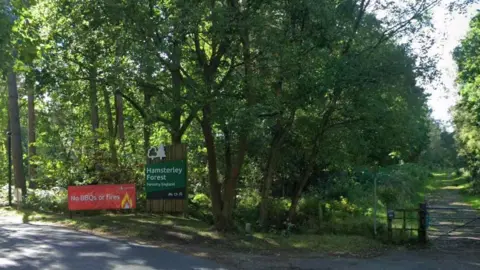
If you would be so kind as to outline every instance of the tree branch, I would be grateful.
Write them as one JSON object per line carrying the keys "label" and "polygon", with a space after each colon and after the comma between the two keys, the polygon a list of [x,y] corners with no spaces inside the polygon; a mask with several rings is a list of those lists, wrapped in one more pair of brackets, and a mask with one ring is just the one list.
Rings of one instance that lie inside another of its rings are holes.
{"label": "tree branch", "polygon": [[438,0],[434,1],[428,5],[419,7],[417,11],[408,19],[389,28],[384,31],[381,35],[376,44],[369,48],[367,48],[359,53],[360,54],[364,53],[364,52],[373,50],[377,48],[384,42],[388,40],[400,32],[413,21],[419,17],[422,14],[426,12],[439,2]]}
{"label": "tree branch", "polygon": [[205,68],[207,62],[205,53],[201,48],[200,46],[199,33],[198,31],[195,31],[194,36],[195,50],[199,64],[202,69]]}
{"label": "tree branch", "polygon": [[225,74],[220,82],[221,83],[218,83],[216,88],[219,90],[225,86],[227,80],[228,79],[235,68],[236,67],[238,67],[234,64],[235,62],[235,58],[232,58],[230,64],[230,66],[226,74]]}
{"label": "tree branch", "polygon": [[147,119],[147,115],[141,106],[134,100],[119,90],[118,89],[115,93],[120,95],[124,98],[139,112],[143,119]]}
{"label": "tree branch", "polygon": [[119,94],[124,98],[139,112],[143,119],[148,120],[145,122],[149,123],[162,122],[170,126],[171,122],[169,119],[162,117],[158,115],[154,117],[150,117],[142,107],[135,100],[119,90],[115,91],[116,94]]}
{"label": "tree branch", "polygon": [[197,113],[200,108],[196,110],[192,109],[182,125],[179,131],[180,135],[183,135],[187,129],[196,117],[197,115]]}
{"label": "tree branch", "polygon": [[369,5],[371,0],[361,0],[361,4],[360,5],[358,14],[355,21],[354,26],[352,30],[352,33],[346,44],[344,49],[342,53],[344,55],[348,53],[351,47],[353,41],[358,30],[367,8]]}

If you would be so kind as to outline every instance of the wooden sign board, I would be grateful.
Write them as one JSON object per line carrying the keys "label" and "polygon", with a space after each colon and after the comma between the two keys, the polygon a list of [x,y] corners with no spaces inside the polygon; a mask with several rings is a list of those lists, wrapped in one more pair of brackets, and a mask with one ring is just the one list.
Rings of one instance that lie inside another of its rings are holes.
{"label": "wooden sign board", "polygon": [[[147,211],[157,213],[185,213],[187,209],[188,195],[188,190],[187,188],[184,195],[182,198],[164,199],[155,199],[153,200],[147,199]],[[186,144],[180,144],[174,145],[165,146],[165,158],[163,159],[159,157],[149,158],[148,160],[148,164],[154,164],[182,160],[187,162],[187,149]],[[188,186],[188,174],[187,179],[185,185]],[[147,155],[151,155],[148,152]]]}

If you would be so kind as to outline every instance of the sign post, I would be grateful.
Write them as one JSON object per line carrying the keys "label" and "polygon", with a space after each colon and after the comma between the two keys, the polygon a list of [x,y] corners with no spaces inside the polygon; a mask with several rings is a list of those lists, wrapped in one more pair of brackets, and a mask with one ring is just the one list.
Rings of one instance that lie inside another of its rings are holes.
{"label": "sign post", "polygon": [[147,152],[148,162],[145,167],[145,186],[147,202],[147,211],[152,212],[168,213],[181,212],[185,213],[187,209],[188,196],[187,183],[187,148],[185,144],[177,144],[175,145],[153,147]]}

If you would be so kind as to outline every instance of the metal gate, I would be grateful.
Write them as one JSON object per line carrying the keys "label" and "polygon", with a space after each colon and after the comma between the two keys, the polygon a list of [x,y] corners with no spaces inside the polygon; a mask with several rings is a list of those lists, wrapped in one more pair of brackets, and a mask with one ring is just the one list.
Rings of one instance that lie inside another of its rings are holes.
{"label": "metal gate", "polygon": [[480,247],[480,217],[479,212],[473,209],[460,206],[450,206],[448,207],[432,206],[427,205],[426,210],[426,222],[427,234],[429,242],[435,246],[448,248],[461,247],[469,248]]}

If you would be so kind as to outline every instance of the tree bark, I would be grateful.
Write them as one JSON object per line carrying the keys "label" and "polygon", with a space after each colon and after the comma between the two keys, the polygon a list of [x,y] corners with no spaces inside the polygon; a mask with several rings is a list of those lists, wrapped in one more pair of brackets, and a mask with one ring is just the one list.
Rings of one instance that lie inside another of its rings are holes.
{"label": "tree bark", "polygon": [[181,49],[179,42],[175,40],[173,49],[172,60],[172,69],[170,70],[172,82],[172,90],[174,107],[171,113],[171,134],[172,144],[181,144],[181,139],[183,134],[181,134],[181,120],[182,112],[181,103],[181,99],[182,79],[180,71]]}
{"label": "tree bark", "polygon": [[233,228],[233,211],[235,204],[236,190],[239,179],[241,169],[242,169],[246,155],[247,150],[248,136],[247,134],[242,134],[239,139],[238,151],[235,163],[232,167],[229,178],[225,179],[224,187],[223,200],[222,216],[223,220],[223,230],[228,230]]}
{"label": "tree bark", "polygon": [[122,145],[124,145],[125,139],[124,115],[123,106],[123,99],[121,95],[122,94],[116,93],[115,96],[115,103],[116,123],[117,136],[120,141],[121,141]]}
{"label": "tree bark", "polygon": [[110,97],[108,92],[106,88],[103,88],[104,104],[105,112],[107,116],[108,139],[112,163],[116,166],[118,165],[118,161],[117,148],[115,138],[115,132],[114,128],[113,117],[111,109]]}
{"label": "tree bark", "polygon": [[33,161],[36,155],[36,116],[35,111],[34,82],[30,80],[26,85],[28,88],[28,143],[29,141],[28,148],[29,181],[30,188],[36,188],[35,182],[36,174],[36,167]]}
{"label": "tree bark", "polygon": [[97,138],[98,140],[96,133],[99,126],[99,112],[98,105],[97,84],[97,68],[95,67],[91,67],[89,71],[89,101],[90,105],[91,121],[91,129],[94,135],[95,139],[95,144],[97,144]]}
{"label": "tree bark", "polygon": [[[143,134],[144,140],[144,151],[145,155],[146,163],[148,163],[148,151],[150,147],[150,135],[151,137],[150,124],[148,120],[150,116],[146,115],[143,120],[144,120]],[[151,95],[148,93],[144,93],[144,107],[147,108],[150,106],[151,102]]]}
{"label": "tree bark", "polygon": [[222,212],[223,204],[221,194],[221,185],[218,180],[217,167],[217,161],[215,144],[212,125],[210,117],[211,117],[211,109],[209,105],[207,105],[202,109],[203,117],[201,121],[201,125],[207,150],[208,169],[208,173],[210,188],[210,196],[212,203],[212,211],[214,218],[216,228],[221,230],[225,228],[226,222],[222,216]]}
{"label": "tree bark", "polygon": [[280,150],[287,133],[285,129],[277,121],[276,128],[277,132],[273,138],[270,147],[266,167],[263,178],[263,184],[261,193],[260,216],[260,225],[265,228],[268,224],[268,206],[270,199],[271,187],[273,180],[273,176],[277,166],[279,158]]}
{"label": "tree bark", "polygon": [[232,156],[231,137],[231,132],[229,128],[224,126],[223,130],[224,138],[224,143],[225,173],[225,179],[229,179],[231,178],[232,166]]}
{"label": "tree bark", "polygon": [[303,190],[309,179],[313,171],[313,166],[311,163],[306,170],[305,170],[301,179],[297,184],[295,191],[292,197],[291,204],[288,215],[288,220],[292,223],[295,219],[297,207],[302,194]]}
{"label": "tree bark", "polygon": [[9,100],[10,124],[12,141],[12,157],[14,173],[15,183],[15,195],[17,203],[21,203],[23,198],[26,194],[26,183],[25,176],[23,170],[23,154],[21,142],[21,133],[20,118],[18,100],[18,92],[17,85],[16,76],[15,72],[11,69],[8,74],[7,81],[8,84]]}

